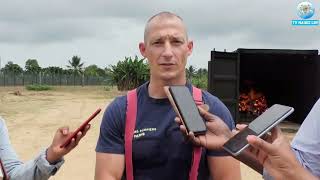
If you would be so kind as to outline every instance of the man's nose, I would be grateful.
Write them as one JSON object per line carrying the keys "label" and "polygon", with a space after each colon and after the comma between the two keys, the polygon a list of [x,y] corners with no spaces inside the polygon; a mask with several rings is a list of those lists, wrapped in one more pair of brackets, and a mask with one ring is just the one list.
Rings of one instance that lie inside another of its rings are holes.
{"label": "man's nose", "polygon": [[164,50],[162,55],[167,58],[169,58],[173,56],[173,50],[171,45],[170,42],[165,42],[164,46]]}

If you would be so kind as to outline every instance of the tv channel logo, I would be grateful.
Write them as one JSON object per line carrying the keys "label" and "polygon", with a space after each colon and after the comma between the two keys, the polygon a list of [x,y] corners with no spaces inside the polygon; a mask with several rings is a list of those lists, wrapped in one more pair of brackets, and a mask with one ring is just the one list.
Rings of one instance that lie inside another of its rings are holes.
{"label": "tv channel logo", "polygon": [[292,25],[295,26],[315,26],[319,25],[319,20],[315,20],[309,19],[314,16],[315,12],[315,8],[313,7],[312,3],[308,2],[309,1],[305,1],[300,3],[299,3],[297,7],[297,15],[302,19],[298,20],[292,20]]}

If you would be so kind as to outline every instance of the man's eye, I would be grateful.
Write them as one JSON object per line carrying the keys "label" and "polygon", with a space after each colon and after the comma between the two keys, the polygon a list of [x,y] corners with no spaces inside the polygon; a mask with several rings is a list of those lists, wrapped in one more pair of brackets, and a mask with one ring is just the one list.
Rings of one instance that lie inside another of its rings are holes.
{"label": "man's eye", "polygon": [[158,45],[162,43],[163,42],[159,41],[156,41],[151,44]]}
{"label": "man's eye", "polygon": [[173,41],[174,44],[182,44],[184,42],[177,40]]}

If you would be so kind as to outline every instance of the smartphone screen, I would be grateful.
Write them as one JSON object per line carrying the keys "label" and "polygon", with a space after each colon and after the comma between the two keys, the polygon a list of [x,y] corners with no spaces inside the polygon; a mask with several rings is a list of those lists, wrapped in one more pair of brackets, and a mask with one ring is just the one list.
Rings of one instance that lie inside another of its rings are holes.
{"label": "smartphone screen", "polygon": [[169,91],[171,95],[174,102],[174,103],[171,104],[177,109],[178,113],[178,114],[182,120],[188,132],[192,131],[195,135],[204,134],[206,131],[206,127],[204,121],[201,116],[197,107],[189,90],[186,86],[169,86]]}
{"label": "smartphone screen", "polygon": [[101,109],[100,108],[98,109],[85,121],[81,124],[79,128],[75,131],[74,132],[60,147],[61,148],[63,148],[67,146],[71,142],[72,138],[76,138],[76,137],[78,133],[78,132],[83,131],[86,126],[87,125],[88,125],[90,121],[100,113]]}
{"label": "smartphone screen", "polygon": [[260,137],[270,130],[279,123],[292,113],[295,110],[291,107],[278,104],[275,104],[258,117],[253,121],[243,130],[227,141],[223,146],[224,149],[230,153],[235,156],[241,153],[242,149],[243,150],[249,145],[246,139],[248,135],[255,135],[259,137]]}

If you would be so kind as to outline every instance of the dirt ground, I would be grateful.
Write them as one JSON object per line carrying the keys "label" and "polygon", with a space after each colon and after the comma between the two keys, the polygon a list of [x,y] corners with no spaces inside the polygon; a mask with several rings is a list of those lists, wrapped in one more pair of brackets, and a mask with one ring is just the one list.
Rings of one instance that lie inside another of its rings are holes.
{"label": "dirt ground", "polygon": [[[91,129],[81,142],[78,147],[65,157],[66,162],[56,175],[50,178],[54,180],[84,180],[93,179],[94,175],[95,161],[95,149],[96,143],[99,133],[99,128],[102,116],[105,108],[114,97],[123,94],[112,88],[108,92],[102,87],[57,87],[53,90],[38,92],[25,90],[24,87],[0,87],[0,115],[5,119],[9,130],[11,142],[18,154],[20,158],[24,161],[34,158],[40,150],[45,148],[50,144],[56,129],[64,125],[69,125],[71,130],[78,127],[81,123],[84,120],[99,107],[104,110],[93,120]],[[262,179],[260,175],[244,165],[241,165],[242,180],[257,180]],[[13,95],[14,91],[19,91],[21,96]],[[293,135],[289,134],[290,138]]]}

